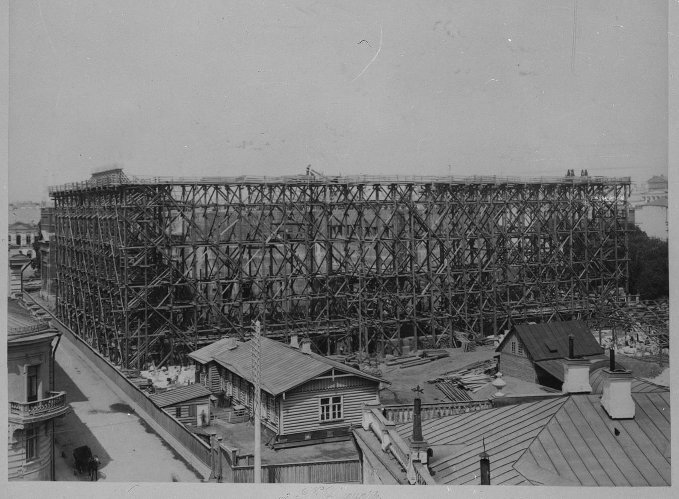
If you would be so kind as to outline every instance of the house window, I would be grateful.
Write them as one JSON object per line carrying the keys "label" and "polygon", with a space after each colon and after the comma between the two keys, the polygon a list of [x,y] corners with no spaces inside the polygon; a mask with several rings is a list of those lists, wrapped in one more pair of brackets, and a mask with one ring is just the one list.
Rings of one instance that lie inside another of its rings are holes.
{"label": "house window", "polygon": [[16,236],[16,245],[21,245],[21,236],[22,235],[18,234]]}
{"label": "house window", "polygon": [[38,400],[38,373],[39,365],[32,365],[27,367],[27,402],[33,402]]}
{"label": "house window", "polygon": [[26,461],[30,461],[34,460],[38,458],[38,433],[37,428],[34,427],[25,429],[25,439]]}
{"label": "house window", "polygon": [[522,356],[524,355],[524,351],[523,346],[521,342],[518,342],[518,354]]}
{"label": "house window", "polygon": [[180,408],[179,406],[175,408],[175,416],[176,418],[180,418],[181,416],[181,406]]}
{"label": "house window", "polygon": [[512,354],[516,354],[516,343],[517,342],[513,341],[511,343],[511,352]]}
{"label": "house window", "polygon": [[268,419],[273,420],[275,419],[274,402],[274,397],[269,395],[265,393],[266,400],[267,416]]}
{"label": "house window", "polygon": [[26,235],[26,245],[30,245],[31,243],[31,235],[27,234],[29,235]]}
{"label": "house window", "polygon": [[192,417],[196,417],[197,415],[197,406],[195,405],[190,405],[188,406],[189,412],[189,416]]}
{"label": "house window", "polygon": [[334,396],[332,397],[326,397],[320,398],[320,422],[339,420],[342,420],[342,396]]}

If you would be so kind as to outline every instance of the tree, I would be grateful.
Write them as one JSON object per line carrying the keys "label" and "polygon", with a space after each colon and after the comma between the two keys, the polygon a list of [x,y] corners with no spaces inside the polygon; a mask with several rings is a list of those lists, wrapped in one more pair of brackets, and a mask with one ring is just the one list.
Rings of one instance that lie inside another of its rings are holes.
{"label": "tree", "polygon": [[629,279],[629,293],[634,294],[639,294],[641,299],[652,299],[669,297],[669,275],[668,252],[668,243],[659,239],[649,237],[635,225],[628,223]]}

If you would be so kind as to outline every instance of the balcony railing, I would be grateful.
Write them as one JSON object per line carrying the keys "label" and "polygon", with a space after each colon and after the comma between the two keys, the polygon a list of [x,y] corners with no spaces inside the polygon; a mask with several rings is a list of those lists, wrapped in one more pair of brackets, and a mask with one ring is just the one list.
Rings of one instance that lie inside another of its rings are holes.
{"label": "balcony railing", "polygon": [[65,392],[47,392],[47,398],[31,402],[23,402],[9,401],[9,419],[15,422],[33,422],[58,416],[65,413],[68,409],[65,400]]}

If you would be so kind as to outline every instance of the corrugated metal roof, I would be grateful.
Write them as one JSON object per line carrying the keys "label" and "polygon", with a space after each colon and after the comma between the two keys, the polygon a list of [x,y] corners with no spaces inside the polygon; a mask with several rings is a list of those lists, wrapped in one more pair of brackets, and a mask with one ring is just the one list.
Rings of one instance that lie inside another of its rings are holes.
{"label": "corrugated metal roof", "polygon": [[162,393],[153,394],[149,398],[161,408],[198,398],[203,398],[211,395],[210,390],[201,384],[190,385],[177,387]]}
{"label": "corrugated metal roof", "polygon": [[[633,398],[636,404],[635,418],[627,420],[611,420],[605,412],[597,395],[572,395],[531,444],[527,451],[515,465],[520,470],[526,467],[536,474],[530,479],[548,485],[553,484],[551,478],[555,476],[574,485],[601,486],[667,486],[671,484],[670,447],[670,392],[658,393],[634,393]],[[544,472],[541,480],[540,471]]]}
{"label": "corrugated metal roof", "polygon": [[[564,321],[535,324],[523,324],[514,326],[514,331],[519,337],[533,361],[562,358],[567,358],[569,351],[569,334],[574,335],[574,356],[589,356],[603,354],[603,349],[598,343],[583,321]],[[507,334],[496,350],[500,350],[512,334]]]}
{"label": "corrugated metal roof", "polygon": [[[262,370],[261,377],[262,389],[273,395],[277,395],[300,385],[314,378],[330,371],[333,367],[347,373],[378,382],[387,382],[381,379],[345,365],[325,358],[314,353],[305,354],[298,350],[282,343],[262,336],[261,341],[261,362]],[[217,362],[246,380],[252,381],[252,364],[251,341],[243,342],[237,342],[237,347],[231,350],[227,349],[225,339],[189,354],[190,357],[204,364],[212,360]],[[214,345],[223,342],[218,346]]]}
{"label": "corrugated metal roof", "polygon": [[[484,439],[486,452],[490,455],[491,481],[493,485],[528,484],[525,478],[512,467],[543,428],[566,401],[566,396],[513,405],[423,421],[422,426],[423,436],[433,449],[434,455],[432,466],[436,482],[442,484],[459,484],[476,485],[480,484],[479,473],[479,455],[483,450]],[[441,449],[456,444],[465,445],[453,454],[448,456],[437,453],[437,447]],[[398,426],[398,432],[405,438],[411,437],[412,423]]]}
{"label": "corrugated metal roof", "polygon": [[[669,388],[635,377],[632,380],[632,387],[631,385],[632,392],[639,393],[656,393],[669,391]],[[600,394],[603,392],[604,374],[603,369],[596,369],[590,373],[590,384],[593,394]]]}

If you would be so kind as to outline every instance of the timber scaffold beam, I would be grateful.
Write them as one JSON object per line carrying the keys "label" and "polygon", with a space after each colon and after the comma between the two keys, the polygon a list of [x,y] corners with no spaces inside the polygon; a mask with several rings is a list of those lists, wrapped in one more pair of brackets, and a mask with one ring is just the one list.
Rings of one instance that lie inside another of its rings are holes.
{"label": "timber scaffold beam", "polygon": [[150,179],[127,177],[120,174],[49,189],[55,204],[57,271],[57,310],[59,317],[94,347],[124,368],[141,368],[149,362],[179,361],[187,352],[226,335],[249,335],[255,320],[261,320],[266,335],[286,340],[293,331],[309,336],[320,353],[348,351],[399,353],[406,337],[417,346],[452,346],[459,334],[486,335],[504,331],[514,323],[590,317],[607,313],[613,303],[624,301],[628,266],[626,221],[630,178],[572,177],[530,179],[483,177],[321,177],[310,175],[275,178]]}

